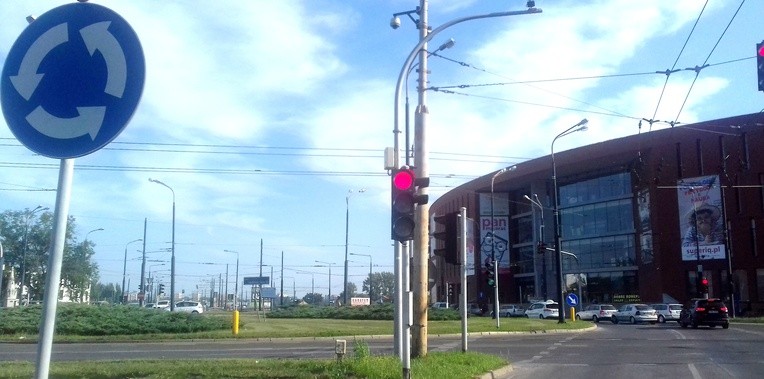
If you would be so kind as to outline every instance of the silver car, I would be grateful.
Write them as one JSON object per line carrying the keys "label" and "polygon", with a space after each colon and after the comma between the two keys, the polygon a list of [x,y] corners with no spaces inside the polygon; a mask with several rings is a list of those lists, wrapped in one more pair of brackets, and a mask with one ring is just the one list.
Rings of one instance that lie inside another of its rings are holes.
{"label": "silver car", "polygon": [[576,314],[576,319],[581,320],[590,320],[596,323],[602,320],[611,320],[612,316],[617,310],[613,305],[609,304],[591,304],[581,311]]}
{"label": "silver car", "polygon": [[656,310],[657,318],[658,323],[664,323],[667,321],[679,321],[680,316],[682,308],[682,304],[651,304],[650,306]]}
{"label": "silver car", "polygon": [[648,322],[654,325],[657,321],[656,310],[645,304],[624,304],[611,317],[612,324],[616,324],[620,322],[628,322],[632,324],[643,322]]}

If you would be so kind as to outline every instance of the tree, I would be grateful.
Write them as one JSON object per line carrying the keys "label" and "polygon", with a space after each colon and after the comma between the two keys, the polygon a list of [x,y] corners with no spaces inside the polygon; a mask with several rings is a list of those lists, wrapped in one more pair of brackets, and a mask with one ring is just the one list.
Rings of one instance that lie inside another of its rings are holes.
{"label": "tree", "polygon": [[[372,273],[372,288],[371,295],[374,297],[370,299],[372,303],[380,299],[389,299],[393,297],[395,286],[395,278],[393,273],[389,272],[380,272],[376,273]],[[364,292],[369,293],[369,278],[366,278],[362,284],[362,288]]]}
{"label": "tree", "polygon": [[[42,300],[47,274],[48,252],[50,248],[51,234],[53,223],[53,213],[49,211],[36,213],[32,210],[26,209],[22,211],[5,211],[0,214],[0,235],[3,239],[6,267],[6,273],[12,270],[17,273],[16,278],[16,283],[8,283],[9,275],[4,276],[3,286],[18,285],[21,279],[22,265],[25,272],[25,282],[29,289],[29,299]],[[70,216],[67,223],[61,275],[62,282],[79,293],[83,293],[98,277],[98,267],[91,259],[94,252],[92,243],[78,244],[74,237],[76,229],[75,219]]]}
{"label": "tree", "polygon": [[[352,282],[348,282],[347,285],[348,295],[348,299],[349,299],[357,294],[357,286]],[[344,299],[344,291],[338,295],[338,299]]]}
{"label": "tree", "polygon": [[303,297],[303,301],[304,301],[309,304],[316,305],[323,303],[323,295],[319,293],[308,293]]}

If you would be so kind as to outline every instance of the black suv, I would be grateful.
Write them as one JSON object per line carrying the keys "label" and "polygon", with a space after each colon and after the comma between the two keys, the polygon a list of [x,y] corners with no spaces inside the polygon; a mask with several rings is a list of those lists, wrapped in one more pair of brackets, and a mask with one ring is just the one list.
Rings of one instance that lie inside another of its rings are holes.
{"label": "black suv", "polygon": [[692,299],[682,310],[678,321],[682,328],[687,328],[690,324],[694,329],[701,325],[706,325],[712,328],[720,324],[726,330],[729,326],[728,310],[726,306],[720,299],[711,298],[709,299]]}

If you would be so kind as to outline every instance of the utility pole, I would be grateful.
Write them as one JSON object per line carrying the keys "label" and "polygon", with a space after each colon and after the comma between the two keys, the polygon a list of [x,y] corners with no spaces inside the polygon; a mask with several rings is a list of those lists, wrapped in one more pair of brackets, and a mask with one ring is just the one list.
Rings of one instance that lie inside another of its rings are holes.
{"label": "utility pole", "polygon": [[[412,346],[411,357],[423,357],[427,355],[428,345],[428,287],[429,267],[428,263],[429,253],[429,204],[419,204],[416,209],[415,221],[416,229],[413,243],[412,278],[413,305]],[[428,149],[426,144],[427,124],[429,113],[426,103],[426,91],[428,66],[427,62],[428,54],[426,41],[418,52],[419,57],[418,94],[418,103],[415,113],[414,140],[414,158],[415,174],[417,178],[425,178],[429,176],[428,161]],[[425,41],[429,33],[428,14],[428,0],[420,0],[420,19],[417,26],[419,30],[420,42]],[[427,187],[419,187],[419,196],[425,195],[429,192]]]}

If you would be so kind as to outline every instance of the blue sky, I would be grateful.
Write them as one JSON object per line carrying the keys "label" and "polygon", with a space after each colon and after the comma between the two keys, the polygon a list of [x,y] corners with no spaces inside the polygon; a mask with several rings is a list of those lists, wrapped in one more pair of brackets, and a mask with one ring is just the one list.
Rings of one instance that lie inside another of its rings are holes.
{"label": "blue sky", "polygon": [[[241,276],[259,276],[260,244],[263,240],[264,275],[280,277],[282,251],[284,256],[285,293],[291,294],[293,280],[299,297],[311,290],[328,293],[329,270],[314,261],[333,262],[331,293],[342,291],[346,209],[350,209],[349,252],[372,255],[375,271],[393,271],[393,253],[389,235],[389,179],[384,168],[383,149],[392,145],[394,89],[402,64],[419,38],[412,20],[404,16],[397,31],[388,26],[393,13],[415,9],[419,1],[194,1],[96,1],[125,17],[139,35],[146,59],[146,82],[141,103],[127,128],[106,148],[75,160],[70,214],[77,219],[79,241],[88,233],[94,244],[103,282],[121,283],[125,244],[143,236],[143,219],[148,219],[146,250],[162,276],[168,275],[171,232],[171,192],[147,179],[159,179],[174,189],[176,197],[176,287],[188,291],[225,272],[226,262],[232,276],[237,256],[223,250],[239,251]],[[452,37],[456,46],[429,58],[430,86],[457,92],[428,91],[431,200],[460,184],[499,168],[548,154],[553,136],[586,117],[590,130],[557,141],[556,151],[669,126],[664,122],[638,124],[640,119],[674,121],[682,124],[761,111],[763,107],[756,83],[755,43],[764,39],[761,23],[764,2],[751,0],[595,0],[538,1],[541,14],[472,21],[449,28],[433,38],[430,52]],[[39,191],[56,188],[59,161],[34,154],[19,143],[0,118],[0,208],[14,210],[55,205],[55,191]],[[0,61],[4,61],[12,44],[27,25],[26,15],[39,15],[67,1],[0,1]],[[433,28],[463,16],[525,9],[525,0],[488,1],[430,0],[428,17]],[[127,273],[134,291],[140,274],[139,243],[129,244]],[[369,270],[366,256],[350,256],[350,280],[360,287]],[[415,100],[415,75],[409,81],[410,97]],[[698,75],[688,68],[707,65]],[[654,72],[682,69],[668,76]]]}

